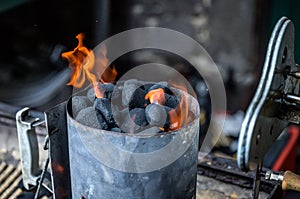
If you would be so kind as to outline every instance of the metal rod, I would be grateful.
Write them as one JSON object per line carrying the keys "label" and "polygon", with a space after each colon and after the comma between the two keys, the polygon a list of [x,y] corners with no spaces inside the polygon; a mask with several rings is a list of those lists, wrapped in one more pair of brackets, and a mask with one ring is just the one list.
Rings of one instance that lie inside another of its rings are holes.
{"label": "metal rod", "polygon": [[255,177],[253,186],[252,197],[254,199],[258,199],[260,187],[260,181],[262,166],[262,162],[264,161],[262,161],[257,165],[256,174],[255,172]]}
{"label": "metal rod", "polygon": [[298,104],[300,104],[300,96],[299,96],[292,94],[286,94],[285,99],[286,101]]}
{"label": "metal rod", "polygon": [[[34,199],[38,199],[41,187],[43,185],[43,181],[46,171],[48,167],[49,161],[49,156],[48,156],[44,164],[44,167],[40,177],[39,180],[38,186],[36,191]],[[49,190],[48,188],[47,186],[47,190]]]}

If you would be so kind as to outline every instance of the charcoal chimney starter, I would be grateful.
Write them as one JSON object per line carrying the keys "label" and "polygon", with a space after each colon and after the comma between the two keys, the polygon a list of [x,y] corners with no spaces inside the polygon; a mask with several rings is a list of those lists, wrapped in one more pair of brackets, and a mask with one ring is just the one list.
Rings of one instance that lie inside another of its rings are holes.
{"label": "charcoal chimney starter", "polygon": [[185,93],[187,95],[189,111],[194,115],[193,121],[177,130],[155,134],[137,134],[121,133],[112,131],[93,128],[80,123],[73,118],[72,113],[72,96],[67,103],[67,112],[66,114],[67,122],[69,161],[72,198],[100,198],[113,199],[117,198],[121,199],[136,198],[166,198],[170,199],[195,198],[196,190],[197,158],[198,153],[199,121],[199,106],[197,100],[189,94]]}

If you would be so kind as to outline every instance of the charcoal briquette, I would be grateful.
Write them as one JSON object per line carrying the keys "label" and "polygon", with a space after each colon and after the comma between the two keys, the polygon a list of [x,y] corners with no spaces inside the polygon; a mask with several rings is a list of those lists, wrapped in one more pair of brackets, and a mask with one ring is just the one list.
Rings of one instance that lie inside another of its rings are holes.
{"label": "charcoal briquette", "polygon": [[122,101],[124,106],[128,106],[133,93],[135,92],[135,90],[141,86],[143,85],[137,80],[133,79],[130,80],[127,80],[124,84],[122,92]]}
{"label": "charcoal briquette", "polygon": [[94,103],[94,107],[96,111],[97,112],[102,115],[103,118],[106,122],[109,128],[112,128],[116,126],[114,118],[112,113],[111,106],[111,101],[109,99],[105,98],[96,98]]}
{"label": "charcoal briquette", "polygon": [[148,123],[146,119],[145,113],[145,109],[143,108],[135,108],[131,110],[130,109],[130,114],[131,118],[137,125],[142,126],[146,126]]}
{"label": "charcoal briquette", "polygon": [[129,103],[129,107],[130,109],[139,108],[144,108],[149,102],[149,101],[145,99],[146,91],[141,88],[137,88],[132,95],[130,100]]}
{"label": "charcoal briquette", "polygon": [[151,125],[154,125],[160,127],[164,127],[166,122],[168,118],[168,111],[170,108],[157,104],[150,104],[146,107],[145,112],[145,114],[147,122]]}
{"label": "charcoal briquette", "polygon": [[128,111],[125,111],[124,114],[124,119],[123,117],[121,123],[118,123],[118,125],[119,125],[122,132],[129,133],[134,133],[138,132],[141,128],[139,125],[135,124],[135,123],[132,119]]}
{"label": "charcoal briquette", "polygon": [[99,120],[93,107],[88,107],[79,111],[76,117],[76,121],[77,121],[82,124],[91,127],[96,128],[103,129],[107,128],[107,124],[102,122],[98,122]]}
{"label": "charcoal briquette", "polygon": [[72,112],[74,117],[76,117],[80,110],[81,111],[83,109],[87,108],[87,107],[92,105],[93,104],[89,101],[88,97],[84,96],[73,96],[72,99]]}
{"label": "charcoal briquette", "polygon": [[87,95],[88,98],[93,104],[96,97],[95,96],[94,89],[92,88],[88,90]]}
{"label": "charcoal briquette", "polygon": [[175,95],[170,95],[166,93],[165,94],[165,100],[166,98],[164,105],[169,107],[172,108],[176,108],[178,106],[179,102],[179,100],[177,96]]}

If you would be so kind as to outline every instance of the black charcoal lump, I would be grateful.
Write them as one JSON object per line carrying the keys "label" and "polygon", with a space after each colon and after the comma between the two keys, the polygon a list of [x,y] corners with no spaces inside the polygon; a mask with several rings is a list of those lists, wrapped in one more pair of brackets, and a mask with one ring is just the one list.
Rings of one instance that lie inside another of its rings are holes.
{"label": "black charcoal lump", "polygon": [[132,95],[128,105],[130,109],[138,108],[142,108],[147,107],[145,106],[149,103],[148,100],[145,99],[145,95],[148,93],[140,87],[136,89]]}
{"label": "black charcoal lump", "polygon": [[141,108],[135,108],[130,111],[130,115],[132,119],[135,123],[136,124],[140,126],[146,126],[148,123],[146,119],[145,113],[145,109]]}
{"label": "black charcoal lump", "polygon": [[[76,108],[75,113],[79,113],[78,121],[88,126],[123,133],[137,133],[142,132],[142,134],[147,134],[158,133],[167,130],[170,125],[169,111],[177,108],[179,104],[180,98],[167,86],[169,86],[167,82],[145,82],[134,79],[124,81],[120,81],[115,85],[111,83],[104,83],[106,84],[99,83],[98,88],[103,94],[100,98],[96,98],[93,87],[87,92],[87,96],[74,96],[73,103]],[[145,97],[149,91],[154,90],[160,88],[164,90],[164,94],[165,100],[163,104],[151,103],[149,99],[145,99]],[[93,102],[93,107],[85,108],[92,105]],[[82,108],[84,111],[80,112]]]}
{"label": "black charcoal lump", "polygon": [[[115,119],[114,119],[111,107],[111,101],[109,99],[105,98],[96,98],[94,103],[94,107],[97,113],[97,117],[100,117],[99,122],[103,122],[102,121],[103,118],[106,122],[108,126],[108,128],[112,128],[116,127]],[[101,115],[102,117],[99,116]]]}
{"label": "black charcoal lump", "polygon": [[164,105],[171,108],[176,108],[179,104],[179,100],[177,96],[176,95],[172,95],[165,93],[165,101]]}
{"label": "black charcoal lump", "polygon": [[[102,96],[100,97],[111,99],[112,95],[113,92],[115,87],[114,84],[110,83],[98,83],[97,88],[98,86],[98,91],[102,93],[104,95]],[[88,90],[87,95],[87,96],[91,102],[95,102],[94,101],[96,97],[95,96],[95,92],[94,88],[92,88]]]}

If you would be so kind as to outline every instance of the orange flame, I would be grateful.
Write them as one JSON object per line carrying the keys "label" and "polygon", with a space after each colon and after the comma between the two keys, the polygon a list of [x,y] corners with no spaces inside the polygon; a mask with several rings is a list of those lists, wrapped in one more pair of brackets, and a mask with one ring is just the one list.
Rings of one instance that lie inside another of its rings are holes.
{"label": "orange flame", "polygon": [[180,89],[181,93],[179,93],[180,95],[180,101],[176,108],[169,111],[168,113],[170,120],[170,125],[169,130],[171,130],[171,131],[179,129],[180,127],[185,125],[188,124],[189,120],[188,122],[188,97],[187,88],[183,85],[173,84],[172,86],[178,89]]}
{"label": "orange flame", "polygon": [[157,88],[159,89],[155,89],[148,92],[145,97],[146,100],[149,99],[150,103],[154,103],[163,105],[165,102],[165,94],[163,89],[161,88]]}
{"label": "orange flame", "polygon": [[179,115],[175,109],[173,109],[168,112],[170,120],[170,124],[169,129],[170,131],[179,129],[181,125],[180,124],[180,113]]}
{"label": "orange flame", "polygon": [[[103,83],[112,82],[116,78],[117,74],[115,67],[111,68],[107,67],[109,62],[106,56],[107,50],[105,46],[101,49],[95,61],[95,55],[93,51],[86,48],[83,44],[84,35],[81,33],[76,36],[78,43],[77,47],[72,51],[62,53],[62,57],[69,61],[69,65],[73,72],[72,73],[70,82],[67,83],[67,85],[71,85],[77,88],[81,88],[84,84],[86,79],[87,78],[92,85],[94,89],[95,95],[98,99],[103,97],[103,91],[98,85],[98,80]],[[99,78],[96,77],[97,74]]]}

